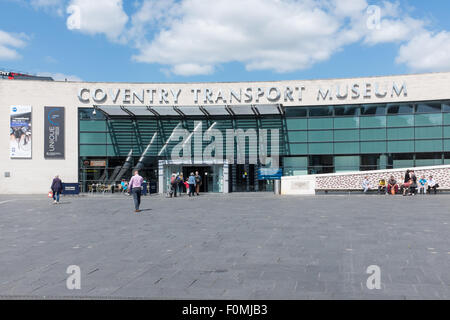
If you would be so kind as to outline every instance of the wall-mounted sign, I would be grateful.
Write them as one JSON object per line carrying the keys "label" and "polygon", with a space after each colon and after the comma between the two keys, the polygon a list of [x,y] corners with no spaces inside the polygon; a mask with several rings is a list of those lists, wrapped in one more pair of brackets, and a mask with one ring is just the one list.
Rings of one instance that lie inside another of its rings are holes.
{"label": "wall-mounted sign", "polygon": [[282,169],[280,168],[259,168],[257,172],[258,176],[258,180],[280,180],[282,176]]}
{"label": "wall-mounted sign", "polygon": [[106,161],[104,160],[91,160],[90,162],[90,166],[93,167],[106,167]]}
{"label": "wall-mounted sign", "polygon": [[32,130],[31,126],[32,108],[31,106],[10,106],[10,158],[32,158]]}
{"label": "wall-mounted sign", "polygon": [[65,120],[65,112],[64,107],[45,107],[44,113],[45,119],[44,121],[45,125],[44,157],[47,159],[55,158],[58,159],[64,158],[65,154],[65,133],[64,135],[65,128],[64,124]]}
{"label": "wall-mounted sign", "polygon": [[200,88],[196,87],[180,88],[157,88],[146,87],[137,89],[123,88],[79,88],[78,97],[80,102],[86,104],[139,105],[178,105],[179,103],[199,105],[218,104],[236,104],[295,103],[304,102],[305,95],[309,100],[317,101],[368,101],[387,98],[403,98],[408,96],[407,86],[406,82],[389,81],[391,82],[354,82],[350,83],[342,82],[331,82],[327,84],[315,85],[311,87],[299,84],[287,86],[233,87],[218,87]]}

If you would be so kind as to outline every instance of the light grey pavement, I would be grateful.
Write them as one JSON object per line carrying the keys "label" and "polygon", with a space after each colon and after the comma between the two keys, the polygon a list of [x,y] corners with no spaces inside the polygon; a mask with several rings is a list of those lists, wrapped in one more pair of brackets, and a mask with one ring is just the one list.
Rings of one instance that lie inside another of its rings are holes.
{"label": "light grey pavement", "polygon": [[[124,195],[63,197],[60,205],[53,205],[46,196],[0,196],[0,298],[82,297],[174,299],[450,299],[450,195],[400,197],[369,195],[324,195],[313,197],[286,197],[265,193],[223,195],[215,194],[169,199],[159,196],[143,197],[142,213],[134,214],[132,199]],[[68,290],[66,286],[68,265],[78,265],[81,269],[81,290]],[[366,268],[374,264],[381,268],[381,289],[368,290]]]}

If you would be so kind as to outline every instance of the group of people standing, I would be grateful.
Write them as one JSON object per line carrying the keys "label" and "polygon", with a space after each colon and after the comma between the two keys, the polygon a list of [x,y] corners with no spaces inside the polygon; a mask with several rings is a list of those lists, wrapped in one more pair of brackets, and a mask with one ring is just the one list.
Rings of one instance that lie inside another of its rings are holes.
{"label": "group of people standing", "polygon": [[[403,196],[416,194],[421,193],[425,194],[426,190],[430,195],[433,191],[436,195],[439,185],[430,175],[427,180],[424,174],[419,180],[413,169],[412,171],[408,169],[405,174],[404,178],[403,183],[398,183],[394,176],[391,176],[387,181],[384,179],[379,180],[378,187],[378,194],[389,194],[394,195],[400,192]],[[367,193],[371,188],[370,180],[369,182],[367,175],[362,182],[363,192]]]}
{"label": "group of people standing", "polygon": [[195,174],[192,171],[187,179],[184,178],[183,173],[172,173],[170,184],[170,189],[169,193],[170,197],[177,197],[177,193],[180,197],[184,190],[188,193],[190,197],[195,195],[199,196],[200,188],[202,184],[202,177],[200,176],[198,171],[196,171]]}

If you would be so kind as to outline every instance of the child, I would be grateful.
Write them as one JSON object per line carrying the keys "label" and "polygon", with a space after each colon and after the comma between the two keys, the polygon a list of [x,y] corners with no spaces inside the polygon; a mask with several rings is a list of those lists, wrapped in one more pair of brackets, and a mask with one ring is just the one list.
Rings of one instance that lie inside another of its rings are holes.
{"label": "child", "polygon": [[186,193],[189,194],[189,185],[188,181],[184,181],[184,184],[186,188]]}

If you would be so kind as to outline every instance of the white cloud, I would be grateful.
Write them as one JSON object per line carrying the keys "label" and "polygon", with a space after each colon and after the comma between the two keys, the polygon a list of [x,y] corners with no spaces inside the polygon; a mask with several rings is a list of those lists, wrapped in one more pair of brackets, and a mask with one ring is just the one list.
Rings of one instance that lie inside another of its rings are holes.
{"label": "white cloud", "polygon": [[[171,10],[161,7],[156,0],[146,0],[142,6],[142,10],[133,17],[132,23],[135,30],[145,29],[146,23],[153,27],[159,21],[164,21],[163,27],[151,41],[144,41],[136,45],[140,51],[133,59],[142,62],[170,65],[174,73],[183,75],[196,74],[200,72],[211,73],[217,64],[237,61],[243,63],[247,70],[272,70],[276,72],[285,72],[304,69],[318,62],[326,60],[336,51],[348,42],[345,34],[352,31],[343,30],[343,20],[356,14],[354,10],[349,10],[349,1],[344,1],[346,8],[340,6],[340,1],[327,2],[310,0],[294,1],[254,0],[243,1],[218,0],[214,1],[200,0],[186,0],[179,3]],[[366,6],[365,0],[358,0],[359,4]],[[164,15],[167,11],[171,14]]]}
{"label": "white cloud", "polygon": [[[381,17],[379,28],[368,28],[368,0],[167,0],[149,0],[135,1],[132,7],[135,11],[127,28],[129,18],[123,8],[123,0],[32,0],[35,6],[57,6],[66,1],[68,16],[67,27],[90,35],[103,34],[111,41],[130,45],[138,51],[131,59],[143,63],[160,64],[162,72],[186,76],[214,73],[221,64],[232,62],[242,63],[247,70],[270,70],[276,72],[289,72],[310,68],[315,64],[328,60],[337,52],[352,44],[375,46],[384,43],[395,43],[401,46],[396,61],[414,70],[431,71],[447,68],[449,54],[442,53],[445,43],[437,51],[437,41],[447,40],[448,32],[432,32],[427,29],[429,22],[414,18],[404,11],[399,1],[380,1]],[[421,45],[427,48],[427,52],[418,53]]]}
{"label": "white cloud", "polygon": [[19,48],[23,48],[26,44],[25,39],[27,38],[22,34],[18,34],[20,35],[10,33],[0,30],[0,60],[11,60],[20,58],[20,54],[15,50]]}
{"label": "white cloud", "polygon": [[171,70],[174,74],[183,75],[183,76],[196,75],[201,75],[212,74],[214,71],[214,67],[211,65],[204,65],[188,63],[184,63],[186,64],[178,64],[174,66]]}
{"label": "white cloud", "polygon": [[379,27],[369,30],[365,38],[364,43],[370,45],[374,45],[382,43],[388,43],[393,42],[398,43],[410,40],[414,35],[423,31],[426,26],[427,21],[416,19],[411,17],[401,10],[400,3],[398,2],[393,2],[383,1],[383,5],[380,9],[380,17],[381,19]]}
{"label": "white cloud", "polygon": [[[326,60],[349,44],[360,42],[369,45],[391,42],[403,42],[409,40],[415,32],[423,30],[425,22],[410,17],[400,11],[398,2],[384,1],[381,10],[382,16],[379,29],[371,30],[367,27],[367,12],[368,4],[366,0],[218,0],[193,0],[171,1],[144,0],[139,10],[132,16],[131,27],[127,35],[139,52],[132,58],[139,62],[161,64],[167,66],[174,74],[183,75],[211,74],[221,63],[236,62],[244,63],[246,70],[271,70],[275,72],[289,72],[309,68],[315,64]],[[149,34],[153,34],[153,38],[149,39]]]}
{"label": "white cloud", "polygon": [[420,20],[415,19],[408,17],[403,18],[405,19],[382,19],[381,21],[380,28],[372,30],[366,37],[364,42],[370,45],[374,45],[382,43],[397,42],[402,42],[411,39],[417,32],[421,32],[424,27],[424,22]]}
{"label": "white cloud", "polygon": [[450,32],[442,31],[438,33],[424,32],[415,36],[407,43],[401,46],[395,62],[402,64],[406,64],[412,70],[421,72],[426,71],[450,71]]}
{"label": "white cloud", "polygon": [[75,81],[80,82],[83,80],[77,76],[73,75],[67,75],[60,73],[42,72],[40,72],[36,75],[41,76],[47,77],[51,77],[56,81],[65,81],[67,78],[67,81]]}
{"label": "white cloud", "polygon": [[83,33],[92,35],[97,34],[104,34],[112,41],[120,41],[120,38],[128,21],[128,17],[123,8],[123,4],[122,0],[71,0],[67,9],[67,11],[70,15],[67,20],[67,25],[69,29],[75,29]]}

